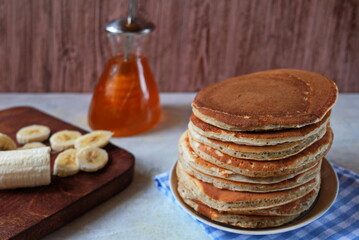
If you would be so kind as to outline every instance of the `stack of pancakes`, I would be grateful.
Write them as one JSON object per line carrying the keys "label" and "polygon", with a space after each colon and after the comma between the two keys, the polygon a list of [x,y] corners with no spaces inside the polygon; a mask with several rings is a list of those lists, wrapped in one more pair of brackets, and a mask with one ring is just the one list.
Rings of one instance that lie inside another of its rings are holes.
{"label": "stack of pancakes", "polygon": [[179,139],[179,158],[176,169],[178,180],[178,191],[184,202],[199,213],[215,221],[245,228],[263,228],[279,226],[294,220],[310,209],[319,193],[321,180],[320,171],[322,159],[329,150],[333,139],[333,134],[329,124],[331,109],[337,98],[337,88],[334,82],[322,75],[306,71],[286,69],[278,69],[251,74],[229,79],[212,85],[199,92],[192,104],[193,112],[187,130]]}

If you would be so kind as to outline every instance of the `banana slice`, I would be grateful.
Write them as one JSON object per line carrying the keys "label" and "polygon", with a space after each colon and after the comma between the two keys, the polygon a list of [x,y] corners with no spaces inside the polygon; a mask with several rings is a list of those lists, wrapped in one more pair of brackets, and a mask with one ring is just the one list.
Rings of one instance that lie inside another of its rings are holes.
{"label": "banana slice", "polygon": [[28,143],[17,149],[20,149],[18,150],[31,149],[45,147],[46,147],[46,145],[40,142],[30,142],[32,143]]}
{"label": "banana slice", "polygon": [[78,150],[76,155],[76,159],[79,165],[81,171],[89,172],[93,172],[97,171],[102,168],[107,164],[108,160],[108,155],[106,151],[100,148],[96,147],[86,147]]}
{"label": "banana slice", "polygon": [[66,177],[74,175],[79,172],[80,168],[78,163],[76,159],[76,155],[77,151],[76,149],[67,149],[67,150],[59,154],[55,160],[54,165],[54,170],[53,174],[62,177]]}
{"label": "banana slice", "polygon": [[19,130],[16,135],[16,138],[19,143],[22,144],[33,142],[41,142],[47,140],[50,134],[50,130],[48,127],[41,125],[29,125],[31,126],[24,127]]}
{"label": "banana slice", "polygon": [[0,133],[0,151],[7,150],[15,150],[16,148],[17,147],[15,142],[8,136],[4,134]]}
{"label": "banana slice", "polygon": [[82,134],[80,132],[71,130],[64,130],[56,133],[51,136],[50,139],[51,148],[54,150],[60,151],[74,147],[75,140],[79,138]]}
{"label": "banana slice", "polygon": [[113,133],[109,131],[105,131],[99,130],[100,131],[95,131],[82,136],[83,137],[79,137],[75,142],[75,148],[80,149],[78,148],[89,147],[98,147],[100,148],[105,146],[106,145],[107,145],[113,134]]}

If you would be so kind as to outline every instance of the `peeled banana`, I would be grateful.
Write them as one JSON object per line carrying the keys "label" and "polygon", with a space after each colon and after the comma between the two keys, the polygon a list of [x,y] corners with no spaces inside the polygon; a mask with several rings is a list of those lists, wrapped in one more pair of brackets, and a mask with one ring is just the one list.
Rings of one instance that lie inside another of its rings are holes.
{"label": "peeled banana", "polygon": [[75,140],[79,138],[82,134],[80,132],[71,130],[64,130],[56,133],[51,136],[50,139],[51,148],[54,150],[60,151],[74,147]]}
{"label": "peeled banana", "polygon": [[100,148],[105,146],[106,145],[107,145],[113,134],[113,133],[109,131],[105,131],[99,130],[100,131],[95,131],[82,136],[78,138],[75,142],[75,148],[80,149],[78,148],[89,147],[98,147]]}
{"label": "peeled banana", "polygon": [[46,147],[46,145],[40,142],[30,142],[32,143],[28,143],[17,149],[20,149],[18,150],[25,149],[30,149],[37,148]]}
{"label": "peeled banana", "polygon": [[106,151],[100,148],[96,147],[86,147],[78,150],[76,155],[76,159],[79,165],[81,171],[89,172],[93,172],[97,171],[102,168],[107,164],[108,160],[108,155]]}
{"label": "peeled banana", "polygon": [[76,149],[68,149],[63,152],[59,154],[55,160],[54,165],[54,175],[56,175],[62,177],[66,177],[71,176],[79,172],[80,168],[78,163],[76,159],[76,155],[77,151]]}
{"label": "peeled banana", "polygon": [[16,148],[16,143],[8,136],[4,134],[0,133],[0,151],[9,150],[15,150]]}
{"label": "peeled banana", "polygon": [[41,142],[47,140],[50,134],[50,130],[47,126],[39,125],[29,125],[31,126],[24,127],[19,130],[16,135],[16,138],[19,143],[22,144],[33,142]]}
{"label": "peeled banana", "polygon": [[32,187],[36,186],[47,185],[51,183],[50,156],[50,147],[44,147],[40,148],[22,150],[4,151],[0,151],[0,189],[8,189],[26,187]]}

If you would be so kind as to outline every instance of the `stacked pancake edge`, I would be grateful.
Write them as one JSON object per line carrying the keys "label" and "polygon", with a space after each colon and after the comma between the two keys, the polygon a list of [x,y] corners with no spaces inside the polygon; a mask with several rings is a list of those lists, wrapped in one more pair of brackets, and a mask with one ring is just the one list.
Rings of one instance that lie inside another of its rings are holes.
{"label": "stacked pancake edge", "polygon": [[338,91],[334,82],[322,75],[307,71],[287,69],[277,69],[236,77],[209,86],[198,93],[192,104],[192,113],[187,129],[179,139],[179,150],[176,171],[178,182],[178,192],[184,202],[191,208],[214,221],[243,228],[263,228],[276,227],[296,220],[308,212],[314,204],[320,190],[321,180],[321,164],[333,141],[333,133],[330,127],[330,119],[331,109],[337,98]]}

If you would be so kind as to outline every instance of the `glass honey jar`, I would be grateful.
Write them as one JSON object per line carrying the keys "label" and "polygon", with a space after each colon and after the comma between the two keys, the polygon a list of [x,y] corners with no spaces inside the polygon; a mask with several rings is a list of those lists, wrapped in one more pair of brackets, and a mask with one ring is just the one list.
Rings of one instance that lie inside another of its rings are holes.
{"label": "glass honey jar", "polygon": [[147,34],[154,30],[154,25],[150,22],[140,18],[125,19],[118,19],[108,24],[106,27],[109,37],[113,55],[108,61],[96,86],[92,98],[88,115],[88,121],[91,128],[95,130],[99,129],[113,131],[115,137],[136,135],[151,128],[159,121],[161,113],[158,89],[147,59],[143,54],[143,41]]}

